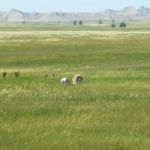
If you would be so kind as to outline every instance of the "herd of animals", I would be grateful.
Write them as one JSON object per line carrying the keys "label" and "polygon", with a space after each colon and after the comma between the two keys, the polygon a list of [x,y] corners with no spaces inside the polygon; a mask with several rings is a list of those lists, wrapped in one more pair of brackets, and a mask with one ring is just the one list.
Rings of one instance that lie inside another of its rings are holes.
{"label": "herd of animals", "polygon": [[66,77],[62,78],[61,80],[61,84],[64,85],[69,84],[76,85],[83,81],[83,77],[80,75],[76,75],[72,78],[72,82]]}
{"label": "herd of animals", "polygon": [[[14,75],[17,79],[20,75],[20,72],[14,72]],[[2,74],[3,78],[6,78],[7,76],[7,72],[3,72]]]}
{"label": "herd of animals", "polygon": [[[73,76],[72,81],[72,83],[70,79],[69,81],[69,78],[65,77],[62,78],[60,82],[61,82],[62,85],[67,85],[72,84],[73,85],[77,85],[83,81],[83,77],[79,74],[77,74]],[[15,72],[13,73],[16,78],[19,78],[20,74],[20,72]],[[5,79],[7,76],[7,72],[3,72],[2,75],[3,78]],[[46,79],[48,76],[48,74],[46,74],[45,77]],[[52,77],[55,77],[55,74],[52,74]]]}

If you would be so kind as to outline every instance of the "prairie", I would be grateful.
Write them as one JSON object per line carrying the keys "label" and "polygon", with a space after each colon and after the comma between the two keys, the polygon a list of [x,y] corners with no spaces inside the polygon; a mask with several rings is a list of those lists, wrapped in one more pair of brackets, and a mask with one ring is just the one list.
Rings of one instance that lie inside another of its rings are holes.
{"label": "prairie", "polygon": [[[112,29],[108,27],[95,27],[87,26],[79,28],[69,26],[68,27],[42,26],[26,25],[17,27],[12,25],[5,27],[0,25],[0,71],[1,75],[0,80],[0,149],[3,150],[61,150],[114,150],[150,150],[150,111],[149,107],[150,103],[150,46],[149,42],[150,36],[150,31],[147,25],[141,26],[132,26],[125,29]],[[70,79],[77,73],[82,74],[84,78],[83,82],[77,86],[62,86],[60,83],[61,78],[66,76]],[[14,76],[15,70],[20,72],[19,79]],[[8,73],[5,79],[1,78],[4,71]],[[48,74],[48,78],[44,78],[45,74]]]}

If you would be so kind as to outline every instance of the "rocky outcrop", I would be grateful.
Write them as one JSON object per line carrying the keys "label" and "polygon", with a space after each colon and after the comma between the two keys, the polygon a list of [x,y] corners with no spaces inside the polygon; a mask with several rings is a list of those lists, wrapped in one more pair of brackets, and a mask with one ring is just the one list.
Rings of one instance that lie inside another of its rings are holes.
{"label": "rocky outcrop", "polygon": [[6,22],[20,22],[25,21],[25,16],[24,18],[25,14],[24,13],[18,10],[13,9],[11,10],[6,14],[5,18],[4,18]]}
{"label": "rocky outcrop", "polygon": [[113,20],[111,19],[120,20],[149,20],[150,22],[150,9],[145,7],[138,8],[138,9],[131,7],[127,7],[122,10],[118,11],[119,10],[114,10],[110,9],[102,11],[103,12],[93,13],[78,13],[60,12],[42,13],[30,13],[24,12],[14,9],[13,9],[6,13],[7,12],[0,12],[0,21],[3,22],[43,22],[62,21],[71,21],[75,20],[92,21],[96,21],[100,19],[107,20]]}

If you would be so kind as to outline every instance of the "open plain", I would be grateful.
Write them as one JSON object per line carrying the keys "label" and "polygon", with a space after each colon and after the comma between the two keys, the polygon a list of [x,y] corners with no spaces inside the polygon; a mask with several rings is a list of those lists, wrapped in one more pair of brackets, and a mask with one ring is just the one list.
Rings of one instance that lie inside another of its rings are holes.
{"label": "open plain", "polygon": [[[81,27],[75,27],[72,25],[51,25],[47,24],[37,25],[32,24],[20,25],[0,25],[0,125],[0,150],[150,150],[150,29],[149,24],[142,24],[130,23],[127,28],[122,29],[118,28],[114,29],[110,28],[109,25],[97,26],[84,25]],[[68,85],[63,87],[60,83],[61,78],[66,76],[70,79],[79,72],[84,78],[83,82],[77,86]],[[21,73],[17,79],[14,75],[15,70]],[[1,77],[3,72],[7,72],[6,78]],[[46,79],[44,75],[48,75]]]}

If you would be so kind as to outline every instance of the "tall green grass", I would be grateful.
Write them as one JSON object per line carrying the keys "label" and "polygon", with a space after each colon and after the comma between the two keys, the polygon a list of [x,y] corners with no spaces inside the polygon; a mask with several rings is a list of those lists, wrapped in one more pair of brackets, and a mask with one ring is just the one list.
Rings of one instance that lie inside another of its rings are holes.
{"label": "tall green grass", "polygon": [[[48,38],[61,38],[57,41],[38,41],[38,37],[32,37],[32,35],[28,35],[21,37],[17,37],[15,42],[9,36],[4,38],[0,46],[0,72],[7,71],[8,75],[6,79],[0,78],[0,149],[3,150],[57,150],[118,150],[150,150],[150,111],[149,107],[150,103],[150,50],[149,41],[150,35],[142,32],[137,34],[131,34],[127,35],[123,32],[115,37],[108,38],[104,38],[100,36],[93,37],[89,36],[65,37],[53,35],[55,37],[48,36]],[[85,80],[77,86],[70,85],[66,86],[60,85],[60,79],[66,75],[70,80],[75,73],[81,73]],[[15,78],[13,72],[20,71],[20,78]],[[44,78],[45,74],[49,74],[48,79]],[[22,43],[18,40],[22,38]],[[55,73],[55,77],[51,76]]]}

